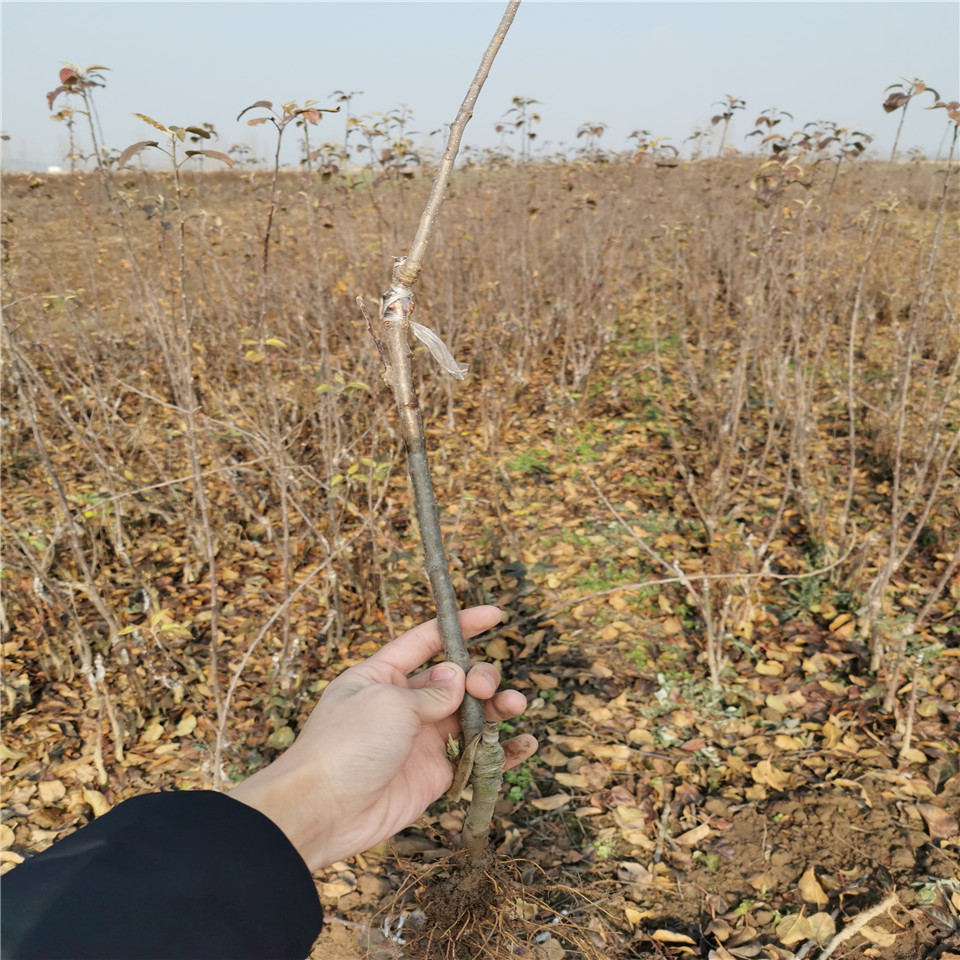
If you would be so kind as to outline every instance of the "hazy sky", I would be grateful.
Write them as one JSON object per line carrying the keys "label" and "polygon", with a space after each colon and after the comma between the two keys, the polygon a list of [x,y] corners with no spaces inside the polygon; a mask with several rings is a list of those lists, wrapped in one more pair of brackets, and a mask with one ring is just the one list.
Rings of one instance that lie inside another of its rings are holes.
{"label": "hazy sky", "polygon": [[[353,101],[357,114],[384,112],[404,103],[414,111],[413,130],[426,133],[452,120],[503,9],[502,3],[146,2],[6,2],[2,3],[2,128],[11,138],[4,146],[5,169],[65,164],[66,130],[50,119],[44,95],[57,86],[61,62],[109,65],[108,86],[95,93],[106,144],[118,148],[152,136],[150,129],[131,115],[136,111],[177,126],[213,122],[220,134],[219,150],[245,140],[261,158],[273,150],[267,129],[234,120],[241,109],[256,100],[316,100],[328,106],[332,90],[365,91]],[[540,100],[537,148],[548,152],[575,143],[579,124],[596,121],[609,124],[601,144],[611,150],[625,149],[629,132],[642,127],[681,146],[697,126],[708,126],[714,103],[728,94],[747,100],[747,110],[737,116],[728,142],[747,150],[757,141],[744,139],[759,111],[773,106],[794,114],[780,129],[828,119],[875,135],[875,154],[888,156],[900,114],[888,116],[881,109],[884,87],[903,78],[921,77],[947,100],[960,99],[960,5],[954,2],[563,3],[526,0],[504,44],[465,137],[465,143],[494,147],[500,140],[493,127],[517,95]],[[922,111],[934,101],[925,94],[909,110],[900,145],[936,154],[946,127],[945,111]],[[343,118],[329,116],[312,133],[312,140],[343,140]],[[295,163],[297,132],[290,130],[284,159]]]}

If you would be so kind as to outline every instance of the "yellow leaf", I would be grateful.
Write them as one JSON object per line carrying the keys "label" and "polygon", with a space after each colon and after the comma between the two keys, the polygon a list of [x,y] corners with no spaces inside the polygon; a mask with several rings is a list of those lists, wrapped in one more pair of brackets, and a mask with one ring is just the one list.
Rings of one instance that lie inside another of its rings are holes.
{"label": "yellow leaf", "polygon": [[712,834],[712,830],[709,824],[704,823],[697,826],[676,837],[675,842],[681,846],[695,846]]}
{"label": "yellow leaf", "polygon": [[346,284],[343,280],[338,280],[335,286],[338,291],[342,293],[346,293],[348,288]]}
{"label": "yellow leaf", "polygon": [[772,661],[768,660],[757,664],[755,668],[757,673],[764,675],[778,676],[782,674],[784,669],[783,665],[776,661]]}
{"label": "yellow leaf", "polygon": [[549,796],[531,799],[528,803],[537,809],[544,811],[550,811],[558,809],[568,803],[571,798],[568,794],[561,793]]}
{"label": "yellow leaf", "polygon": [[751,775],[756,783],[768,786],[777,791],[783,791],[788,787],[790,780],[789,775],[778,769],[768,760],[761,760],[751,771]]}
{"label": "yellow leaf", "polygon": [[832,632],[836,632],[840,630],[840,628],[852,620],[852,615],[848,613],[838,615],[830,624],[829,628]]}
{"label": "yellow leaf", "polygon": [[696,945],[696,942],[688,936],[683,934],[664,929],[658,929],[651,934],[653,940],[664,943],[683,944]]}
{"label": "yellow leaf", "polygon": [[110,810],[110,804],[101,792],[84,787],[82,790],[83,801],[91,806],[95,817],[101,816]]}
{"label": "yellow leaf", "polygon": [[799,738],[782,734],[778,734],[774,739],[775,746],[779,749],[789,751],[798,750],[803,748],[803,743]]}
{"label": "yellow leaf", "polygon": [[256,363],[260,362],[266,358],[264,354],[255,350],[248,350],[245,355],[245,359],[247,362]]}
{"label": "yellow leaf", "polygon": [[536,916],[540,909],[538,905],[532,902],[526,901],[519,897],[515,898],[515,913],[518,919],[527,920],[531,920]]}
{"label": "yellow leaf", "polygon": [[286,348],[285,342],[275,337],[272,337],[265,340],[265,344],[276,347]]}
{"label": "yellow leaf", "polygon": [[586,789],[589,785],[585,776],[581,774],[561,773],[554,774],[555,781],[563,787],[572,788]]}
{"label": "yellow leaf", "polygon": [[48,780],[46,781],[40,781],[37,785],[40,798],[42,802],[46,807],[61,800],[66,795],[66,786],[59,780]]}
{"label": "yellow leaf", "polygon": [[164,730],[164,725],[161,720],[155,719],[148,725],[141,736],[142,741],[148,743],[154,742],[158,740],[162,737]]}
{"label": "yellow leaf", "polygon": [[776,928],[776,935],[782,944],[787,946],[809,939],[810,931],[807,918],[800,914],[794,914],[783,918]]}
{"label": "yellow leaf", "polygon": [[191,714],[187,714],[180,720],[175,729],[174,735],[178,737],[189,735],[197,727],[197,719],[195,715]]}
{"label": "yellow leaf", "polygon": [[18,760],[27,756],[26,753],[9,747],[4,743],[0,743],[0,760]]}
{"label": "yellow leaf", "polygon": [[825,748],[829,749],[835,747],[841,738],[841,731],[839,727],[831,721],[827,721],[823,725],[821,729]]}
{"label": "yellow leaf", "polygon": [[781,714],[785,714],[789,712],[789,708],[783,698],[775,694],[769,694],[765,699],[765,703],[767,707],[776,712]]}
{"label": "yellow leaf", "polygon": [[[896,939],[895,935],[886,931],[878,929],[869,925],[860,928],[858,932],[878,947],[886,948],[892,946]],[[943,954],[945,958],[950,954]]]}
{"label": "yellow leaf", "polygon": [[828,897],[816,877],[814,869],[811,865],[804,873],[798,881],[798,887],[802,897],[807,902],[815,904],[818,908],[824,906],[828,901]]}
{"label": "yellow leaf", "polygon": [[817,940],[819,945],[823,946],[833,938],[836,933],[836,925],[834,919],[827,913],[819,912],[808,918],[808,923],[809,935]]}

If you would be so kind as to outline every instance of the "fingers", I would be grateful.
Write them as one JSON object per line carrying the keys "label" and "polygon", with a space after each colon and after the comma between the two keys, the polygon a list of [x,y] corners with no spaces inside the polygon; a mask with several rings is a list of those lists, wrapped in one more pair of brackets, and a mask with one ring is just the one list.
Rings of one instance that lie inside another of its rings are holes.
{"label": "fingers", "polygon": [[464,677],[462,669],[454,663],[448,662],[437,665],[424,673],[428,678],[428,682],[406,692],[408,696],[412,694],[415,698],[414,705],[418,716],[423,723],[438,723],[447,718],[456,710],[463,698],[464,684]]}
{"label": "fingers", "polygon": [[499,671],[493,664],[485,662],[477,662],[472,665],[467,676],[467,692],[478,699],[485,701],[493,697],[499,686],[501,679],[501,675]]}
{"label": "fingers", "polygon": [[527,707],[527,702],[524,694],[516,690],[502,690],[485,703],[485,716],[488,721],[500,721],[509,720],[524,713]]}
{"label": "fingers", "polygon": [[[405,674],[411,673],[443,650],[436,619],[413,628],[383,647],[366,662],[371,663],[384,663]],[[478,606],[461,611],[459,615],[460,624],[465,640],[489,629],[501,621],[501,611],[496,606]]]}
{"label": "fingers", "polygon": [[538,748],[538,742],[536,738],[530,735],[521,735],[502,743],[504,754],[504,770],[508,770],[518,766],[535,754]]}

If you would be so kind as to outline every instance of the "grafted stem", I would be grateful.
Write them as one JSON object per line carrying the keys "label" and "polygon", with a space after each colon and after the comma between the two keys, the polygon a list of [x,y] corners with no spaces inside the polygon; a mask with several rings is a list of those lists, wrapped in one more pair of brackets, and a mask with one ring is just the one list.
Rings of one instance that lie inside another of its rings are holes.
{"label": "grafted stem", "polygon": [[[413,286],[421,271],[425,252],[453,170],[462,135],[494,59],[515,16],[520,0],[510,0],[448,134],[447,144],[408,256],[397,260],[390,289],[381,300],[382,350],[386,367],[384,377],[393,390],[399,412],[422,543],[445,656],[468,672],[471,663],[460,628],[456,595],[451,581],[439,520],[439,512],[429,470],[420,408],[412,378],[407,324],[414,307]],[[463,834],[464,845],[473,856],[482,853],[488,847],[490,822],[502,779],[503,755],[496,723],[485,723],[483,704],[468,694],[459,709],[464,743],[480,738],[470,782],[474,789]]]}

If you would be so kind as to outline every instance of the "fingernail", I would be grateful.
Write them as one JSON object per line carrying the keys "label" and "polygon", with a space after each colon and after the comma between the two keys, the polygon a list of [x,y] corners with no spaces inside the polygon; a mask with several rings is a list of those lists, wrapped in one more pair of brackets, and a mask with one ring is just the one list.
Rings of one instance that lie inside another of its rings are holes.
{"label": "fingernail", "polygon": [[445,665],[441,665],[433,669],[431,677],[434,681],[443,681],[451,679],[456,675],[456,671],[453,667]]}

